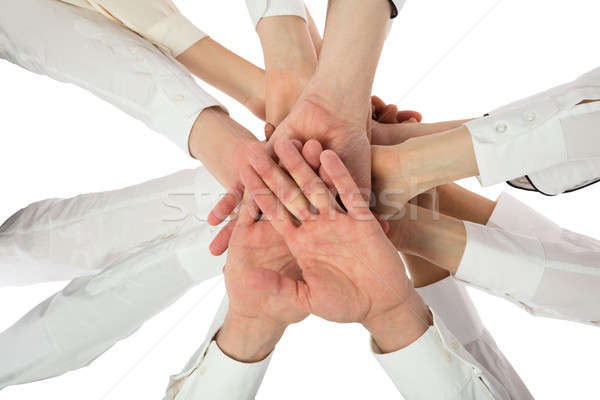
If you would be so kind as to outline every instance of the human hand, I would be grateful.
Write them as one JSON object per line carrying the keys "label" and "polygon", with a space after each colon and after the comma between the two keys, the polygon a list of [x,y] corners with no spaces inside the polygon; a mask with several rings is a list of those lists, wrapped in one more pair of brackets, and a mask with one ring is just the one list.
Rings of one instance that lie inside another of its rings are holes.
{"label": "human hand", "polygon": [[[272,351],[288,325],[301,321],[308,315],[308,311],[300,307],[290,300],[289,291],[295,291],[302,274],[283,239],[268,221],[257,221],[258,210],[252,200],[245,196],[234,228],[224,271],[226,287],[229,298],[229,309],[224,324],[217,337],[217,343],[224,352],[234,359],[245,362],[255,362],[266,358]],[[280,275],[286,277],[286,280],[279,280]]]}
{"label": "human hand", "polygon": [[[252,168],[245,168],[242,173],[242,180],[258,205],[284,239],[302,271],[303,281],[295,283],[296,292],[290,291],[291,301],[321,317],[336,322],[358,322],[366,326],[372,333],[378,345],[386,352],[409,345],[425,332],[430,323],[429,312],[413,288],[405,273],[404,266],[394,246],[390,243],[378,221],[370,211],[358,187],[338,156],[332,151],[324,151],[320,157],[323,170],[327,172],[339,194],[347,212],[339,207],[325,183],[319,178],[294,145],[289,140],[280,140],[275,146],[276,153],[291,178],[264,152],[256,151],[250,159]],[[293,283],[291,279],[280,275],[270,277],[269,281]]]}
{"label": "human hand", "polygon": [[257,27],[263,50],[266,73],[266,122],[265,133],[268,139],[276,128],[285,118],[296,103],[314,73],[317,63],[317,53],[312,41],[309,27],[303,19],[295,16],[275,16],[263,18]]}
{"label": "human hand", "polygon": [[[398,213],[410,199],[426,191],[441,185],[465,178],[478,175],[479,171],[473,148],[470,132],[463,124],[456,128],[421,136],[412,137],[399,144],[388,146],[372,146],[373,172],[373,186],[376,199],[375,210],[378,214],[386,218]],[[401,124],[407,126],[415,126],[419,124]]]}
{"label": "human hand", "polygon": [[371,96],[372,112],[372,116],[373,120],[383,124],[409,123],[422,122],[422,115],[418,112],[409,110],[403,111],[399,111],[397,106],[393,104],[387,104],[380,98],[376,96]]}

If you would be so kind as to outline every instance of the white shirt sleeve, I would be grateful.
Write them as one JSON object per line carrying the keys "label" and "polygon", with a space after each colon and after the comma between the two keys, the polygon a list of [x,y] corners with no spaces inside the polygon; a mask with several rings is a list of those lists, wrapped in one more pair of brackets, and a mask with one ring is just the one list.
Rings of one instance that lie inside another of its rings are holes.
{"label": "white shirt sleeve", "polygon": [[376,345],[372,342],[372,347],[376,358],[406,400],[426,400],[433,399],[456,400],[507,400],[512,399],[504,387],[473,358],[453,335],[434,311],[434,324],[416,341],[407,347],[393,353],[381,354]]}
{"label": "white shirt sleeve", "polygon": [[224,260],[211,255],[207,249],[211,237],[209,225],[184,233],[157,239],[141,248],[133,248],[102,271],[75,279],[64,288],[34,308],[8,329],[0,334],[0,353],[2,357],[0,364],[0,390],[6,386],[27,383],[53,377],[88,365],[119,341],[129,336],[142,327],[145,322],[167,308],[197,284],[220,274]]}
{"label": "white shirt sleeve", "polygon": [[193,170],[187,170],[127,188],[106,192],[86,194],[67,199],[53,199],[37,202],[17,212],[0,227],[0,262],[2,273],[0,277],[0,286],[25,285],[48,281],[73,279],[77,277],[97,274],[112,264],[162,240],[195,231],[206,231],[202,246],[207,247],[214,234],[205,221],[211,208],[225,191],[204,167]]}
{"label": "white shirt sleeve", "polygon": [[467,233],[467,245],[456,275],[457,279],[496,295],[504,297],[533,314],[585,323],[600,326],[600,267],[598,263],[600,256],[600,241],[563,229],[509,195],[502,194],[487,226],[465,222]]}
{"label": "white shirt sleeve", "polygon": [[466,127],[470,130],[482,184],[487,186],[521,177],[528,174],[542,173],[549,168],[568,165],[576,169],[584,168],[579,174],[566,174],[561,185],[569,189],[587,184],[592,180],[600,178],[600,135],[596,135],[600,122],[600,102],[580,104],[584,100],[600,100],[600,68],[587,73],[573,82],[552,89],[498,109],[487,116],[466,123]]}
{"label": "white shirt sleeve", "polygon": [[274,16],[281,16],[286,15],[297,16],[307,21],[307,17],[305,5],[303,0],[246,0],[247,7],[254,27],[256,27],[262,18]]}
{"label": "white shirt sleeve", "polygon": [[188,142],[189,134],[199,114],[207,107],[221,106],[219,102],[200,87],[185,68],[146,40],[121,25],[112,22],[98,13],[58,1],[38,0],[4,0],[0,17],[0,56],[33,72],[46,75],[59,81],[73,84],[91,92],[165,136],[178,145],[185,153],[189,155]]}
{"label": "white shirt sleeve", "polygon": [[169,52],[172,56],[176,57],[192,46],[196,42],[208,36],[183,16],[171,0],[60,0],[74,5],[94,10],[115,21],[119,22],[161,48]]}
{"label": "white shirt sleeve", "polygon": [[172,376],[164,400],[202,399],[221,400],[247,400],[254,399],[270,362],[271,354],[265,360],[255,363],[242,363],[232,359],[223,353],[213,339],[223,324],[228,308],[228,300],[226,296],[215,317],[206,339],[181,373]]}
{"label": "white shirt sleeve", "polygon": [[417,289],[418,293],[431,308],[435,309],[438,316],[458,341],[473,357],[481,366],[483,370],[495,377],[505,390],[510,394],[510,398],[522,400],[533,399],[531,394],[517,373],[496,344],[494,340],[483,324],[472,300],[464,286],[451,276],[436,283]]}

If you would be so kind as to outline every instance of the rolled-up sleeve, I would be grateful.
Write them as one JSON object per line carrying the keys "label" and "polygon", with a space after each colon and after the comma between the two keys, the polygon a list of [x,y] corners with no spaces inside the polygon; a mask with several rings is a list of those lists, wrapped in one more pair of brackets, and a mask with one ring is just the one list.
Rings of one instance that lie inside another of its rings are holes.
{"label": "rolled-up sleeve", "polygon": [[183,15],[179,11],[173,2],[168,0],[61,0],[77,6],[93,9],[122,24],[163,49],[169,52],[172,56],[176,57],[192,46],[196,42],[207,36],[204,32],[199,29]]}
{"label": "rolled-up sleeve", "polygon": [[305,5],[303,0],[246,0],[248,11],[254,27],[256,27],[262,18],[274,16],[281,16],[286,15],[297,16],[307,21],[307,15]]}

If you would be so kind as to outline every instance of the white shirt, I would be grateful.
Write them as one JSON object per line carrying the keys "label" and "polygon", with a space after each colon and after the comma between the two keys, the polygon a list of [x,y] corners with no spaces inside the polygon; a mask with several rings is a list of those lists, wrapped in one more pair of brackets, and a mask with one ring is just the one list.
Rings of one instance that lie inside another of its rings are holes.
{"label": "white shirt", "polygon": [[176,57],[192,46],[196,42],[208,36],[183,16],[171,0],[61,0],[67,3],[99,12],[106,17],[122,24],[163,49],[169,52],[172,56]]}
{"label": "white shirt", "polygon": [[33,72],[46,75],[56,80],[76,85],[90,92],[144,123],[153,130],[166,136],[188,154],[188,139],[191,129],[199,114],[207,107],[220,106],[219,102],[203,90],[183,66],[135,33],[95,12],[54,0],[4,0],[0,17],[0,57],[12,62]]}
{"label": "white shirt", "polygon": [[511,399],[520,400],[533,399],[528,389],[496,344],[492,336],[485,327],[469,294],[463,284],[451,277],[450,277],[417,290],[427,304],[434,309],[439,317],[453,334],[458,342],[463,346],[487,373],[493,376],[502,387],[509,394]]}
{"label": "white shirt", "polygon": [[472,135],[473,144],[480,173],[479,179],[483,185],[491,185],[504,181],[508,181],[515,186],[554,195],[586,186],[600,180],[600,136],[597,131],[600,126],[600,102],[595,102],[580,104],[583,100],[600,100],[600,68],[592,71],[571,82],[505,106],[484,117],[465,123]]}
{"label": "white shirt", "polygon": [[[520,400],[532,398],[527,389],[484,327],[465,289],[451,277],[419,291],[428,304],[438,306],[443,317],[434,311],[434,325],[418,340],[402,350],[388,354],[381,354],[373,342],[372,347],[375,356],[406,400],[427,399],[509,399]],[[223,323],[227,312],[228,302],[226,298],[218,310],[205,341],[192,357],[182,372],[172,377],[164,400],[187,400],[207,398],[218,400],[241,400],[254,399],[268,367],[271,355],[259,363],[239,363],[223,353],[213,339]],[[450,322],[453,332],[442,322],[442,318]]]}
{"label": "white shirt", "polygon": [[[61,0],[77,6],[94,10],[111,19],[122,24],[176,57],[192,46],[196,42],[207,36],[184,16],[180,12],[171,0]],[[246,0],[249,12],[255,27],[263,17],[283,15],[295,15],[307,20],[306,13],[303,0]]]}
{"label": "white shirt", "polygon": [[248,11],[253,24],[256,27],[262,18],[274,16],[287,15],[293,15],[302,18],[307,22],[307,15],[304,0],[246,0]]}
{"label": "white shirt", "polygon": [[507,194],[502,194],[486,227],[465,221],[467,232],[467,245],[456,275],[457,279],[510,301],[532,314],[545,316],[600,326],[600,241],[563,229],[535,211]]}
{"label": "white shirt", "polygon": [[[2,284],[28,284],[57,279],[74,279],[71,284],[34,309],[0,336],[0,353],[7,355],[0,366],[0,387],[48,378],[87,365],[118,341],[140,328],[145,321],[164,309],[195,285],[220,273],[224,260],[208,254],[208,244],[216,232],[203,219],[223,190],[203,168],[181,172],[132,187],[110,192],[88,194],[69,199],[53,199],[32,204],[11,217],[0,229],[0,268],[4,273],[0,278]],[[484,398],[508,399],[518,381],[507,362],[484,330],[463,289],[447,281],[429,289],[420,289],[423,296],[436,312],[436,323],[422,339],[400,352],[377,356],[403,394],[410,398],[434,389],[444,393],[451,391],[458,379]],[[227,399],[246,399],[254,397],[271,358],[255,364],[240,363],[227,357],[212,340],[223,321],[227,308],[225,302],[219,312],[205,342],[180,374],[173,376],[166,399],[185,399],[203,395],[216,400],[217,393]],[[410,366],[423,379],[407,382],[404,371]],[[415,361],[425,356],[439,364],[439,369]],[[442,308],[448,296],[455,298],[457,308]],[[422,384],[432,378],[438,385]],[[106,312],[119,308],[119,313]]]}
{"label": "white shirt", "polygon": [[0,335],[0,388],[50,378],[87,365],[119,341],[134,333],[148,320],[168,307],[194,286],[221,273],[225,258],[212,256],[207,247],[218,231],[204,220],[223,190],[205,169],[194,170],[182,171],[172,175],[120,190],[82,195],[69,199],[53,199],[35,203],[18,212],[0,227],[0,285],[31,284],[52,280],[72,280],[70,284],[33,309]]}

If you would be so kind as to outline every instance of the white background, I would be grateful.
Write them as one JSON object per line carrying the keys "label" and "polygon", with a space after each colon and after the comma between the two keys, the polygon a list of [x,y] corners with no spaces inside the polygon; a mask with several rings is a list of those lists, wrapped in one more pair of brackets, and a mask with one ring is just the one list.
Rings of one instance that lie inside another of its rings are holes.
{"label": "white background", "polygon": [[[573,79],[600,64],[597,39],[600,3],[587,0],[558,1],[554,0],[409,0],[396,23],[386,44],[373,92],[405,109],[419,109],[428,121],[478,116],[498,106]],[[52,81],[0,61],[0,109],[2,133],[0,141],[0,221],[27,204],[49,197],[64,197],[127,186],[197,165],[167,140],[81,89]],[[88,367],[50,380],[0,391],[0,399],[161,399],[170,374],[178,372],[202,340],[223,293],[222,285],[211,291],[218,278],[197,287],[127,340],[122,341]],[[332,324],[312,317],[290,328],[279,345],[259,394],[258,399],[392,399],[400,396],[370,354],[367,334],[358,326]],[[487,328],[537,399],[598,399],[598,361],[600,357],[600,330],[572,323],[532,317],[503,300],[470,290]],[[261,66],[260,46],[241,0],[197,1],[181,0],[177,3],[185,14],[218,41]],[[575,193],[553,198],[520,191],[502,185],[482,190],[474,178],[460,183],[493,199],[505,189],[566,228],[600,238],[598,207],[600,184]],[[7,328],[32,307],[66,284],[53,283],[21,288],[0,288],[0,330]],[[262,132],[261,123],[224,95],[216,94],[229,108],[233,117],[257,133]],[[324,23],[325,0],[307,1],[320,26]]]}

